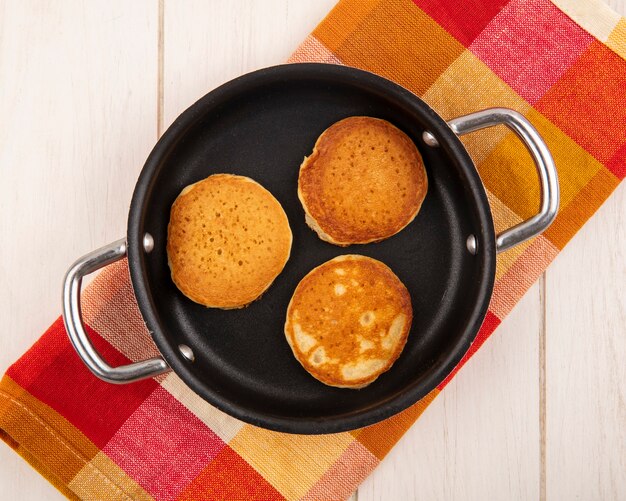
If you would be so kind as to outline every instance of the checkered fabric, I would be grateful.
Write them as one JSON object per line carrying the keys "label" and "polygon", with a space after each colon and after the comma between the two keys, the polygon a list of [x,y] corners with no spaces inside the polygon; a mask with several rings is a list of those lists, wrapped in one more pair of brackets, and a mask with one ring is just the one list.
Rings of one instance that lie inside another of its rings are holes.
{"label": "checkered fabric", "polygon": [[[194,394],[174,373],[122,387],[104,383],[87,371],[69,343],[61,319],[57,320],[31,349],[10,368],[0,384],[0,437],[69,497],[87,499],[295,499],[326,500],[347,498],[377,465],[461,367],[477,351],[540,274],[626,175],[626,21],[598,1],[580,0],[413,0],[341,0],[294,54],[290,61],[320,61],[359,67],[387,77],[414,92],[447,119],[492,106],[510,107],[528,117],[548,143],[559,171],[562,199],[558,218],[545,234],[498,256],[494,296],[480,333],[458,367],[428,396],[405,411],[381,423],[351,432],[319,436],[288,435],[258,428],[225,415]],[[531,157],[520,153],[521,144],[506,128],[493,128],[462,137],[486,187],[498,231],[530,217],[537,208],[539,187]],[[157,355],[137,307],[124,260],[106,268],[83,293],[83,309],[90,336],[103,356],[114,365]]]}

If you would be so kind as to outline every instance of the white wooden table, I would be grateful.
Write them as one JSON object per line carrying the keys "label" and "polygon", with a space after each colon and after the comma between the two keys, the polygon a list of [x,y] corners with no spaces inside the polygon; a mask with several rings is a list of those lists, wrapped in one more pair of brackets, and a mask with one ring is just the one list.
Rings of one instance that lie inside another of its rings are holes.
{"label": "white wooden table", "polygon": [[[0,0],[0,343],[0,373],[19,357],[60,313],[61,278],[72,259],[124,235],[128,207],[134,183],[146,157],[161,131],[186,107],[215,86],[245,72],[284,61],[336,0],[200,0],[66,1]],[[357,492],[358,500],[584,499],[626,499],[626,186],[622,185],[570,244],[485,345]],[[4,444],[0,446],[0,498],[15,500],[61,499],[61,495]],[[626,14],[626,0],[612,0],[613,7]]]}

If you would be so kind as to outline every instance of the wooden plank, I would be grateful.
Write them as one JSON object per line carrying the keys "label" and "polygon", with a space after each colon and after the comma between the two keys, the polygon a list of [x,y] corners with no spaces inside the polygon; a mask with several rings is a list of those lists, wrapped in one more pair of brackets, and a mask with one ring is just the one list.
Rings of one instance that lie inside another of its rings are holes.
{"label": "wooden plank", "polygon": [[358,489],[358,501],[398,499],[425,499],[432,500],[537,499],[539,495],[539,370],[538,341],[541,328],[541,302],[539,285],[535,285],[515,308],[494,334],[437,398],[377,469]]}
{"label": "wooden plank", "polygon": [[609,7],[610,7],[623,16],[626,16],[626,0],[604,0]]}
{"label": "wooden plank", "polygon": [[[623,184],[567,247],[547,272],[546,283],[547,300],[546,307],[546,388],[547,404],[545,477],[547,499],[626,499],[626,365],[623,360],[626,353],[626,299],[624,295],[626,280],[626,188]],[[626,0],[607,0],[607,4],[622,15],[626,15]]]}
{"label": "wooden plank", "polygon": [[[0,371],[24,351],[59,312],[59,283],[70,259],[123,235],[132,186],[157,133],[158,3],[149,1],[95,3],[73,0],[58,4],[0,0],[0,199],[0,234],[11,236],[0,248],[0,314],[7,334],[0,335]],[[612,200],[565,250],[576,257],[559,257],[547,280],[547,377],[546,483],[548,499],[625,498],[624,374],[619,355],[624,355],[624,215],[626,204],[623,186]],[[536,286],[377,470],[360,489],[358,499],[446,499],[539,498],[540,454],[540,432],[539,376],[540,291]],[[217,85],[246,71],[282,62],[336,1],[303,2],[288,0],[213,2],[160,0],[164,3],[163,64],[163,121],[166,126],[190,103]],[[9,449],[0,445],[0,485],[11,499],[55,499],[60,495]],[[626,13],[626,0],[609,0],[612,6]],[[571,332],[590,332],[582,345]],[[586,271],[577,271],[584,261]]]}
{"label": "wooden plank", "polygon": [[[73,0],[61,2],[19,1],[0,0],[0,187],[0,285],[0,314],[3,330],[0,336],[0,369],[1,373],[28,348],[60,313],[61,283],[64,273],[74,259],[85,253],[124,235],[130,196],[139,171],[156,138],[157,26],[156,3],[150,0],[93,2]],[[24,500],[61,499],[61,495],[8,447],[0,444],[0,484],[3,498]]]}
{"label": "wooden plank", "polygon": [[333,6],[337,0],[318,0],[314,2],[304,2],[289,0],[219,0],[208,2],[201,0],[165,0],[164,59],[164,122],[167,126],[187,107],[218,85],[242,74],[260,68],[283,63]]}
{"label": "wooden plank", "polygon": [[626,282],[626,186],[622,185],[560,255],[547,273],[546,342],[547,422],[546,479],[548,500],[587,499],[626,500],[626,365],[626,298],[624,286]]}

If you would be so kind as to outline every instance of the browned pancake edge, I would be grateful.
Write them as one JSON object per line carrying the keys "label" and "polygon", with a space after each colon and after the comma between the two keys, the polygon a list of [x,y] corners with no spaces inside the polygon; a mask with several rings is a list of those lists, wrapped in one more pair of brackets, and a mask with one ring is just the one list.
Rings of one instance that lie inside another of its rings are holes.
{"label": "browned pancake edge", "polygon": [[312,270],[298,283],[288,307],[285,325],[285,335],[295,357],[305,370],[324,384],[337,387],[358,389],[368,385],[392,366],[403,350],[410,330],[413,316],[410,294],[398,277],[384,263],[368,257],[357,255],[343,255],[326,262]]}
{"label": "browned pancake edge", "polygon": [[427,192],[428,182],[423,160],[414,143],[405,133],[385,120],[368,117],[349,117],[334,124],[324,131],[317,140],[311,155],[305,158],[300,168],[298,183],[298,195],[305,211],[307,224],[324,240],[337,245],[364,244],[379,241],[394,235],[411,223],[419,211]]}
{"label": "browned pancake edge", "polygon": [[258,298],[272,283],[282,270],[290,256],[292,235],[287,217],[282,207],[272,194],[257,182],[247,177],[228,174],[216,174],[185,188],[172,205],[168,227],[167,253],[172,279],[181,292],[192,300],[205,306],[224,309],[241,308]]}

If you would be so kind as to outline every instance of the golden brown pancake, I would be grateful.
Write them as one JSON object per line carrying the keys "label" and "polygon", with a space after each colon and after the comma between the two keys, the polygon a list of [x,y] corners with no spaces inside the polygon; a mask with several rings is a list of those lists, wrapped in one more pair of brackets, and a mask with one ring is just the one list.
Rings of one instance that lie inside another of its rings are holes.
{"label": "golden brown pancake", "polygon": [[415,145],[405,133],[386,121],[369,117],[350,117],[333,124],[318,138],[312,153],[301,165],[298,186],[298,194],[305,211],[307,224],[324,240],[337,245],[362,244],[383,240],[399,232],[414,219],[420,208],[427,192],[427,176],[422,159]]}
{"label": "golden brown pancake", "polygon": [[168,228],[167,253],[172,279],[182,293],[192,300],[205,306],[226,309],[243,307],[257,298],[267,289],[282,270],[290,255],[292,235],[286,214],[280,204],[269,191],[250,178],[226,174],[215,174],[182,190],[172,206]]}
{"label": "golden brown pancake", "polygon": [[409,292],[393,271],[380,261],[360,255],[343,255],[330,260],[315,268],[304,277],[298,285],[288,306],[285,333],[288,342],[296,358],[311,375],[327,385],[348,388],[361,388],[369,384],[390,368],[403,350],[412,323],[412,308]]}

